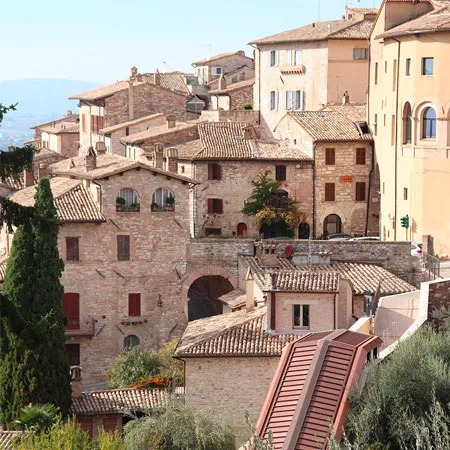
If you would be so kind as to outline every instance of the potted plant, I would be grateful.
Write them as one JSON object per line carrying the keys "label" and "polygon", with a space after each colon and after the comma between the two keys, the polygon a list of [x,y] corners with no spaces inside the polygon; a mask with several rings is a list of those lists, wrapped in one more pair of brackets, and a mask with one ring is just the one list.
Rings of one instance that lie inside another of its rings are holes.
{"label": "potted plant", "polygon": [[154,201],[151,205],[151,211],[158,211],[159,209],[159,207],[157,203],[155,202]]}
{"label": "potted plant", "polygon": [[122,211],[123,207],[124,206],[126,202],[124,198],[120,197],[117,197],[116,200],[116,210],[118,211]]}
{"label": "potted plant", "polygon": [[167,208],[168,211],[174,211],[174,207],[175,199],[173,195],[171,193],[166,200]]}
{"label": "potted plant", "polygon": [[134,211],[139,212],[140,210],[140,203],[135,202],[131,204],[131,210]]}

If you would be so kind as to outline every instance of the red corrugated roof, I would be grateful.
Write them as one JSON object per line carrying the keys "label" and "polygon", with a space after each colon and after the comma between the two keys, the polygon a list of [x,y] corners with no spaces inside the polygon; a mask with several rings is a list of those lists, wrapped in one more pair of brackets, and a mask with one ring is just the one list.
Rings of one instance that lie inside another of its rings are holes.
{"label": "red corrugated roof", "polygon": [[333,332],[310,334],[286,346],[271,385],[257,423],[258,435],[267,437],[271,430],[273,436],[274,450],[294,449],[303,450],[325,448],[331,425],[343,427],[348,412],[347,403],[348,393],[355,379],[360,376],[368,352],[382,343],[378,337],[351,332],[347,330],[338,330]]}

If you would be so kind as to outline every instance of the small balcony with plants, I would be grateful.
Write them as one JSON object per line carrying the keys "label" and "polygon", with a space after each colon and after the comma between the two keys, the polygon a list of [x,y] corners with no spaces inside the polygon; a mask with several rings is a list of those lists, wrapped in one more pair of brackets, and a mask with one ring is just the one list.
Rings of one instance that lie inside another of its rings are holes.
{"label": "small balcony with plants", "polygon": [[175,211],[175,197],[173,193],[169,190],[164,188],[159,188],[153,193],[152,200],[151,208],[152,212],[171,212]]}
{"label": "small balcony with plants", "polygon": [[116,199],[116,212],[140,212],[140,201],[139,194],[133,189],[125,188],[127,189],[121,189]]}

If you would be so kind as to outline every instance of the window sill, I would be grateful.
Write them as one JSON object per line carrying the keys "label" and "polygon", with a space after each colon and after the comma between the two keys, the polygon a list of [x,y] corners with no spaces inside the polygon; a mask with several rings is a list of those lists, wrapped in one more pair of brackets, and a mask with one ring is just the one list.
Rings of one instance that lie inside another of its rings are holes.
{"label": "window sill", "polygon": [[293,329],[296,330],[302,330],[306,331],[310,330],[310,327],[303,327],[297,326],[293,326]]}

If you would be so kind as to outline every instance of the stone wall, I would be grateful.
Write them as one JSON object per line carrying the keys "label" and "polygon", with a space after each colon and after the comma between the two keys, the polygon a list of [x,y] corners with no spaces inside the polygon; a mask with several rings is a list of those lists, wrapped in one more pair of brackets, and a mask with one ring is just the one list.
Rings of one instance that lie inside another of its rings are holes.
{"label": "stone wall", "polygon": [[231,111],[221,110],[213,111],[215,110],[204,110],[201,114],[200,120],[204,120],[210,122],[225,122],[229,121],[238,122],[246,122],[253,125],[259,125],[259,111],[249,110],[235,110]]}
{"label": "stone wall", "polygon": [[443,307],[449,310],[450,306],[450,279],[446,279],[442,281],[431,282],[429,285],[429,296],[428,300],[429,304],[428,309],[428,320],[434,321],[432,315],[434,310],[439,309]]}
{"label": "stone wall", "polygon": [[237,446],[244,443],[251,434],[245,420],[245,412],[248,411],[254,426],[261,410],[269,387],[279,361],[279,357],[235,357],[233,358],[193,358],[186,359],[186,404],[196,409],[211,409],[214,415],[221,415],[231,425],[237,440]]}

